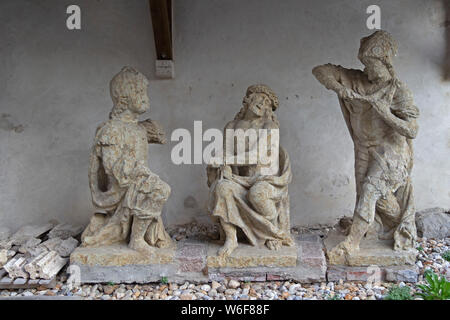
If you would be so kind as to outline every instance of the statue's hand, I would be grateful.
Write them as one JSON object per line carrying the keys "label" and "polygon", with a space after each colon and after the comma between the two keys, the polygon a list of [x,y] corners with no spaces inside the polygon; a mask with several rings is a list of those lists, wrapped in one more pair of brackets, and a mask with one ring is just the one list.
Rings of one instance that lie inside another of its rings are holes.
{"label": "statue's hand", "polygon": [[166,142],[166,138],[165,133],[161,125],[156,121],[149,119],[145,120],[140,122],[140,123],[146,130],[148,143],[161,144],[165,144]]}
{"label": "statue's hand", "polygon": [[149,168],[148,168],[140,161],[139,161],[136,166],[134,171],[134,175],[137,177],[142,176],[148,176],[152,175],[152,173]]}
{"label": "statue's hand", "polygon": [[343,86],[336,92],[340,99],[349,100],[363,98],[353,90],[348,88],[344,86]]}

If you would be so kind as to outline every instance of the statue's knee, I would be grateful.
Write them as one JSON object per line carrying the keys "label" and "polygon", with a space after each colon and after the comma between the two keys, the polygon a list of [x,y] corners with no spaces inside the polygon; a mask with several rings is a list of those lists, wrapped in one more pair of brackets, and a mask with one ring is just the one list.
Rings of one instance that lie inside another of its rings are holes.
{"label": "statue's knee", "polygon": [[247,195],[248,199],[251,203],[259,203],[259,202],[267,200],[269,197],[270,192],[272,187],[269,183],[262,181],[263,182],[258,182],[253,185],[250,189]]}

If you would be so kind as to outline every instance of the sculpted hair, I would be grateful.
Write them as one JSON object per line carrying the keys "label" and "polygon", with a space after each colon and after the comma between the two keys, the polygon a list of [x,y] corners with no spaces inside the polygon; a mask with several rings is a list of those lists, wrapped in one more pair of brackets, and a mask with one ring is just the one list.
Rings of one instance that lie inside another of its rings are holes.
{"label": "sculpted hair", "polygon": [[120,114],[126,110],[130,102],[129,98],[133,91],[137,86],[140,82],[146,86],[149,84],[148,79],[141,73],[135,69],[127,66],[122,68],[120,72],[114,76],[110,82],[110,93],[113,103],[113,108],[111,112],[109,117],[112,118]]}
{"label": "sculpted hair", "polygon": [[267,95],[270,100],[272,104],[272,108],[265,113],[264,118],[269,118],[279,126],[279,122],[276,115],[274,111],[278,108],[279,104],[278,98],[272,90],[268,86],[260,84],[261,85],[255,85],[251,86],[247,89],[245,97],[243,99],[243,106],[240,110],[235,116],[234,120],[239,120],[243,119],[247,110],[248,106],[248,96],[253,93],[262,93]]}

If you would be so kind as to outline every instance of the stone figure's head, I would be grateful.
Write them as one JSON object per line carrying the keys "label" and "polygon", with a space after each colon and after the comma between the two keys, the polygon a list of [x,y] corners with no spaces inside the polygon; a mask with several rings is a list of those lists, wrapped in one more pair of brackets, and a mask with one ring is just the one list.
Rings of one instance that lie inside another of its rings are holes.
{"label": "stone figure's head", "polygon": [[360,47],[358,55],[359,60],[366,66],[364,71],[367,75],[370,82],[381,82],[386,81],[394,77],[393,62],[393,58],[396,56],[398,49],[397,43],[388,32],[380,30],[367,37],[361,38]]}
{"label": "stone figure's head", "polygon": [[123,67],[121,71],[113,77],[110,83],[110,94],[114,104],[113,108],[111,112],[111,117],[117,116],[126,110],[129,110],[134,113],[141,114],[147,111],[150,107],[148,94],[147,92],[149,81],[143,74],[131,67]]}
{"label": "stone figure's head", "polygon": [[279,102],[277,97],[269,86],[261,84],[249,86],[243,101],[243,116],[250,114],[255,115],[258,117],[271,116],[276,109],[278,108]]}

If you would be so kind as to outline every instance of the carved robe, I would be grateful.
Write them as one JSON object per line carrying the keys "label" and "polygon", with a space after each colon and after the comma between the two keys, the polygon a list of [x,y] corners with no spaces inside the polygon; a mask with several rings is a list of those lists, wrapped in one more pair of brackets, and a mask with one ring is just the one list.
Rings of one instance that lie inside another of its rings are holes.
{"label": "carved robe", "polygon": [[268,240],[280,240],[286,245],[292,245],[293,242],[290,235],[288,184],[292,181],[292,176],[289,157],[286,151],[280,147],[279,159],[280,173],[278,176],[263,176],[251,186],[258,184],[265,184],[265,195],[276,202],[277,210],[277,217],[265,217],[254,209],[248,200],[247,195],[250,188],[245,187],[231,179],[220,177],[219,170],[208,166],[208,184],[210,185],[209,210],[214,218],[219,218],[241,229],[251,244],[255,246],[262,245]]}
{"label": "carved robe", "polygon": [[90,159],[89,179],[93,204],[97,207],[106,211],[106,215],[95,215],[87,229],[83,234],[83,241],[88,236],[95,235],[101,228],[114,228],[109,237],[105,237],[98,245],[110,244],[114,242],[126,240],[130,232],[130,228],[133,216],[137,216],[142,219],[153,219],[146,233],[145,239],[150,245],[154,245],[160,240],[170,240],[170,237],[165,230],[161,218],[161,211],[170,194],[170,186],[147,168],[148,146],[147,133],[145,127],[139,123],[128,122],[112,119],[100,126],[97,130],[95,140]]}

